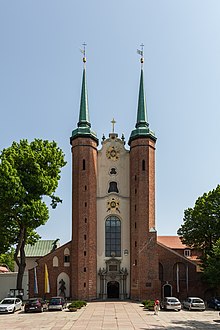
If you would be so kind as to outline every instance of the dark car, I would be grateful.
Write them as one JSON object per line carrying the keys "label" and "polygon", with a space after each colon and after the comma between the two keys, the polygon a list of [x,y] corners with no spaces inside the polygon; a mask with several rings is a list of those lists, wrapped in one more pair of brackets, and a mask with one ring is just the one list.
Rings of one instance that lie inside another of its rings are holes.
{"label": "dark car", "polygon": [[212,297],[207,303],[209,308],[212,308],[216,310],[220,310],[220,297]]}
{"label": "dark car", "polygon": [[63,310],[61,309],[66,308],[66,302],[64,298],[62,297],[53,297],[49,300],[48,309],[49,310]]}
{"label": "dark car", "polygon": [[47,303],[41,298],[30,298],[25,304],[24,308],[24,312],[43,312],[43,311],[48,309]]}

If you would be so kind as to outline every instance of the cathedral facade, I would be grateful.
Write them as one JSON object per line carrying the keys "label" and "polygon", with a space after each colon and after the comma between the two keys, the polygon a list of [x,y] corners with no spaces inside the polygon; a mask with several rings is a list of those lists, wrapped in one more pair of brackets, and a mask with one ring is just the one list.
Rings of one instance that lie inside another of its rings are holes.
{"label": "cathedral facade", "polygon": [[[160,298],[164,295],[174,295],[181,298],[187,296],[189,292],[194,293],[195,285],[200,277],[195,263],[157,242],[157,234],[155,223],[155,152],[156,136],[150,129],[148,122],[144,86],[143,57],[141,63],[139,93],[137,109],[137,119],[128,141],[128,148],[125,147],[124,136],[119,137],[114,130],[114,119],[112,130],[108,137],[103,136],[100,148],[96,133],[91,128],[88,107],[85,57],[84,62],[79,119],[77,126],[72,132],[70,139],[72,158],[72,240],[38,260],[38,266],[29,272],[29,292],[30,296],[38,295],[47,297],[62,294],[73,299],[95,300],[118,299],[131,299],[136,300]],[[45,288],[45,273],[49,278],[50,288]],[[60,291],[61,280],[65,281],[65,292]],[[38,283],[38,293],[34,291],[36,279]],[[201,287],[200,295],[205,290]],[[45,264],[48,270],[46,274]]]}

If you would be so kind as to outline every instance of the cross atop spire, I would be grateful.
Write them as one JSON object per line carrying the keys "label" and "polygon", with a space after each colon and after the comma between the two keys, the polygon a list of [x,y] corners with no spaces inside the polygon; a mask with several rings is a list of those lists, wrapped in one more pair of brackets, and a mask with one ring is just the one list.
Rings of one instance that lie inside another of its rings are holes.
{"label": "cross atop spire", "polygon": [[112,131],[114,134],[114,127],[116,122],[114,118],[113,118],[111,122],[112,124]]}
{"label": "cross atop spire", "polygon": [[137,52],[141,57],[140,61],[143,68],[144,58],[144,44],[143,43],[140,45],[141,49],[142,50],[138,49],[137,48]]}
{"label": "cross atop spire", "polygon": [[86,48],[87,44],[85,42],[82,44],[83,48],[84,49],[80,49],[80,50],[83,55],[83,62],[85,66],[86,60]]}

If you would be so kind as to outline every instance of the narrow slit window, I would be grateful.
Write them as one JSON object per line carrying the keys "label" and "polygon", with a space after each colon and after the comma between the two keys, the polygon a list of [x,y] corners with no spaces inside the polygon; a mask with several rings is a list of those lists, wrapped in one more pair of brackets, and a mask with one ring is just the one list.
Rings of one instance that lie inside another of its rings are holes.
{"label": "narrow slit window", "polygon": [[142,160],[142,171],[145,171],[145,160]]}

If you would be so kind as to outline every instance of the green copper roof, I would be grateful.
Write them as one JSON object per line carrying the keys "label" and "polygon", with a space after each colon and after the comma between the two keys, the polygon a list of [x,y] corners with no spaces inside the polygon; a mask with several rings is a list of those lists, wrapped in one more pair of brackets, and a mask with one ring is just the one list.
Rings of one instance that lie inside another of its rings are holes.
{"label": "green copper roof", "polygon": [[60,246],[59,240],[39,240],[39,241],[34,244],[34,245],[27,244],[25,247],[25,253],[26,257],[40,257],[45,255],[49,253],[54,249]]}
{"label": "green copper roof", "polygon": [[143,73],[143,69],[141,69],[140,84],[139,93],[138,104],[137,119],[136,128],[140,127],[144,127],[149,126],[147,118],[146,102],[144,88]]}
{"label": "green copper roof", "polygon": [[131,133],[130,138],[128,143],[130,146],[130,142],[135,139],[139,137],[149,137],[156,141],[156,137],[154,133],[149,129],[149,125],[147,117],[147,111],[145,95],[144,88],[143,69],[142,67],[141,70],[140,82],[139,91],[138,105],[137,114],[137,121],[135,127],[135,128]]}
{"label": "green copper roof", "polygon": [[79,118],[78,127],[88,127],[90,128],[91,126],[89,118],[88,103],[87,87],[86,82],[86,70],[84,67],[83,71],[82,86],[81,94],[80,111]]}
{"label": "green copper roof", "polygon": [[88,101],[87,89],[86,80],[86,70],[84,66],[83,73],[82,83],[81,96],[80,106],[79,121],[77,125],[79,127],[72,131],[72,135],[70,139],[70,143],[75,138],[81,136],[87,136],[91,137],[96,140],[97,140],[96,133],[91,130],[91,126],[89,118]]}

